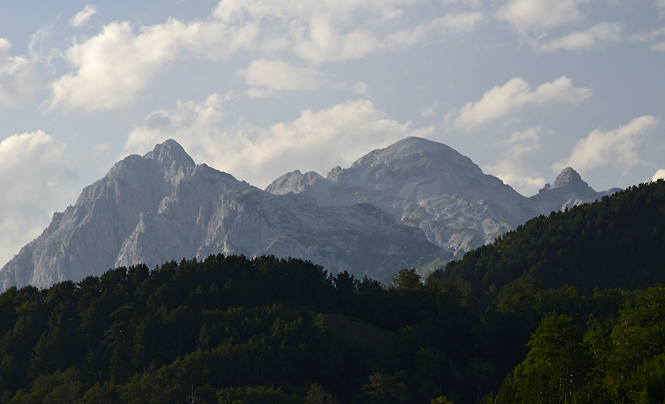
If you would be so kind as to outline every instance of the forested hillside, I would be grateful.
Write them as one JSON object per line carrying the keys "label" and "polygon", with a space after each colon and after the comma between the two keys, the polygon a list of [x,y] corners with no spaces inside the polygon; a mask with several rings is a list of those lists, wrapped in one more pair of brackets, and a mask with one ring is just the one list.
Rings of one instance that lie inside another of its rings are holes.
{"label": "forested hillside", "polygon": [[541,216],[533,219],[500,237],[494,243],[469,252],[459,261],[449,263],[440,275],[442,279],[472,291],[474,300],[487,304],[487,297],[495,297],[494,293],[520,278],[528,277],[542,281],[546,288],[572,285],[580,288],[584,293],[589,294],[596,288],[621,288],[626,289],[645,288],[656,283],[665,283],[665,182],[661,181],[635,186],[594,203],[578,206],[563,212],[554,212],[547,217]]}
{"label": "forested hillside", "polygon": [[121,267],[76,283],[65,281],[43,290],[32,287],[10,288],[0,296],[0,402],[19,403],[451,403],[663,403],[665,393],[665,288],[653,284],[663,277],[665,182],[638,186],[598,202],[533,220],[489,246],[484,247],[421,280],[414,269],[402,269],[387,286],[370,279],[356,279],[345,272],[332,276],[321,267],[298,259],[213,255],[204,260],[170,262],[151,270],[145,266]]}

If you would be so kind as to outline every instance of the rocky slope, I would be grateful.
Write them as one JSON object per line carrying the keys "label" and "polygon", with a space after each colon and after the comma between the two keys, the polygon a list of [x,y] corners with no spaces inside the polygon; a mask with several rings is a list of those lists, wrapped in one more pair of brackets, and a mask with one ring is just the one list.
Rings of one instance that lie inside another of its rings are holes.
{"label": "rocky slope", "polygon": [[398,217],[401,222],[422,229],[426,234],[428,239],[456,256],[461,256],[464,252],[481,245],[524,222],[536,214],[530,201],[495,177],[483,174],[480,168],[469,159],[446,145],[419,138],[407,138],[387,148],[374,151],[358,160],[348,170],[337,167],[324,178],[315,173],[303,174],[297,171],[281,177],[266,188],[268,192],[279,195],[294,194],[306,195],[316,200],[320,206],[349,205],[360,202],[370,203]]}
{"label": "rocky slope", "polygon": [[151,267],[169,261],[220,253],[229,254],[293,256],[320,264],[333,273],[346,269],[359,278],[365,275],[385,281],[396,271],[405,267],[423,268],[458,257],[468,250],[492,241],[498,235],[523,223],[531,217],[577,203],[591,201],[603,195],[594,191],[571,169],[565,169],[555,182],[530,199],[522,196],[493,176],[485,175],[471,160],[445,145],[418,138],[407,138],[387,148],[373,151],[345,169],[336,166],[325,178],[316,173],[293,172],[280,177],[263,191],[204,164],[197,165],[175,141],[169,140],[143,156],[130,156],[117,163],[105,177],[83,190],[76,203],[61,213],[56,213],[47,229],[0,270],[0,289],[31,284],[43,288],[65,279],[79,280],[88,275],[99,275],[110,268],[145,263]]}
{"label": "rocky slope", "polygon": [[597,192],[588,185],[574,169],[569,167],[564,169],[557,177],[553,185],[547,184],[535,195],[530,198],[534,203],[536,211],[543,214],[548,214],[553,211],[560,210],[564,210],[583,203],[589,203],[597,200],[618,190],[618,188],[603,192]]}

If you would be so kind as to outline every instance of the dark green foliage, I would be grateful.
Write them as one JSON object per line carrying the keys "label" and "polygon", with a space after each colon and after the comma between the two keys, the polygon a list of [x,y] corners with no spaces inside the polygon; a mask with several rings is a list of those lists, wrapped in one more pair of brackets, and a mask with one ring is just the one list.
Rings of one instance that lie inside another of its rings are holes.
{"label": "dark green foliage", "polygon": [[665,397],[665,288],[654,283],[665,282],[665,183],[659,182],[632,188],[600,202],[533,220],[507,235],[422,280],[414,269],[399,270],[388,287],[368,278],[356,279],[345,271],[333,277],[319,266],[296,259],[216,255],[205,259],[166,263],[152,271],[143,265],[110,270],[100,277],[88,277],[77,283],[63,282],[45,290],[11,288],[0,296],[0,403],[367,403],[371,402],[448,403],[663,403]]}
{"label": "dark green foliage", "polygon": [[440,395],[443,388],[463,397],[466,386],[457,383],[465,369],[468,350],[458,348],[470,337],[469,330],[476,320],[473,310],[443,298],[434,288],[423,287],[414,271],[404,270],[392,289],[368,279],[357,280],[345,272],[332,277],[319,266],[293,259],[230,257],[217,255],[206,259],[167,263],[151,272],[144,266],[112,269],[99,278],[89,276],[78,283],[64,282],[45,290],[12,288],[0,297],[0,312],[4,313],[0,335],[0,393],[4,402],[126,402],[131,403],[210,402],[363,402],[368,398],[363,389],[371,375],[381,375],[398,380],[390,394],[398,403],[408,399],[427,401]]}
{"label": "dark green foliage", "polygon": [[605,198],[598,202],[575,207],[565,212],[556,212],[547,217],[541,216],[498,238],[495,243],[467,253],[462,260],[449,263],[441,276],[441,284],[448,283],[459,288],[469,285],[475,303],[484,306],[492,303],[492,290],[500,290],[521,277],[528,277],[542,281],[545,288],[557,288],[565,284],[578,287],[584,294],[590,294],[594,288],[622,288],[626,289],[645,288],[657,283],[665,283],[665,182],[661,180],[653,183],[639,185]]}

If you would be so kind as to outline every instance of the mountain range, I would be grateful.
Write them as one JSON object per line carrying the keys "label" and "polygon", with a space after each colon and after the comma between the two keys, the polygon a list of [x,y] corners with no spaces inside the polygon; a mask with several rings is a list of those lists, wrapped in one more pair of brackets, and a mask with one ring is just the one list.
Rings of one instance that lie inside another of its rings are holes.
{"label": "mountain range", "polygon": [[552,185],[548,184],[531,198],[524,197],[496,177],[486,174],[468,158],[445,145],[413,136],[369,153],[346,168],[336,167],[325,177],[313,172],[294,171],[281,176],[263,190],[203,164],[197,165],[177,142],[169,139],[144,156],[132,155],[115,164],[103,178],[84,189],[75,204],[54,215],[51,223],[38,238],[23,247],[17,255],[0,270],[0,290],[28,285],[47,287],[65,279],[77,281],[89,275],[99,275],[111,268],[145,263],[151,268],[168,261],[217,254],[270,255],[301,258],[323,266],[332,273],[348,271],[357,277],[366,276],[386,282],[400,268],[417,268],[428,270],[461,256],[467,251],[493,241],[496,237],[536,216],[598,199],[614,191],[596,192],[571,168],[564,169]]}

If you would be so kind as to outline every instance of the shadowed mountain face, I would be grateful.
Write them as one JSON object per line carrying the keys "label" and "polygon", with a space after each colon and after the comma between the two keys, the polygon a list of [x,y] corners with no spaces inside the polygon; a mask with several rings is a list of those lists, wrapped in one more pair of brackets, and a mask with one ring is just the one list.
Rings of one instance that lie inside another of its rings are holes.
{"label": "shadowed mountain face", "polygon": [[219,253],[230,254],[290,256],[310,260],[334,273],[347,270],[358,277],[367,275],[384,281],[401,268],[410,267],[425,268],[458,257],[468,250],[490,242],[499,235],[538,214],[560,209],[570,203],[587,202],[602,196],[594,191],[571,169],[564,170],[553,186],[547,186],[531,199],[522,196],[493,176],[485,175],[471,160],[445,145],[418,138],[407,138],[389,147],[371,152],[346,169],[336,167],[325,178],[316,173],[295,171],[278,178],[263,191],[203,164],[197,166],[177,142],[168,140],[143,157],[132,155],[117,163],[104,178],[85,188],[74,205],[54,215],[51,224],[38,238],[24,247],[0,272],[0,289],[31,284],[43,288],[66,279],[79,280],[88,275],[99,275],[110,268],[145,263],[152,267],[167,261]]}

